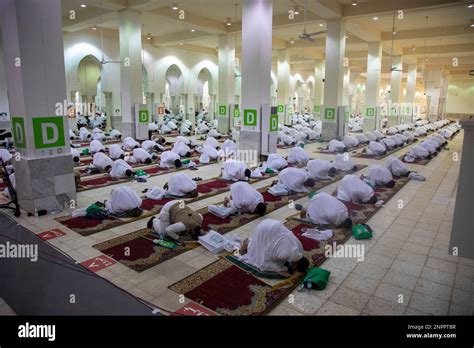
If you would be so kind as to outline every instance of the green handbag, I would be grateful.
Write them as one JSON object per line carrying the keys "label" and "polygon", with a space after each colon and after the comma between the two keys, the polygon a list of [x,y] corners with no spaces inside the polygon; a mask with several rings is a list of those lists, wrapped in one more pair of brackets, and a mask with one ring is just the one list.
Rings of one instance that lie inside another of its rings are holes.
{"label": "green handbag", "polygon": [[330,271],[316,267],[312,267],[306,274],[303,281],[303,286],[308,289],[312,289],[321,290],[325,289],[329,281]]}
{"label": "green handbag", "polygon": [[352,227],[352,231],[355,239],[358,240],[364,239],[368,239],[372,238],[373,232],[371,228],[366,224],[357,224]]}

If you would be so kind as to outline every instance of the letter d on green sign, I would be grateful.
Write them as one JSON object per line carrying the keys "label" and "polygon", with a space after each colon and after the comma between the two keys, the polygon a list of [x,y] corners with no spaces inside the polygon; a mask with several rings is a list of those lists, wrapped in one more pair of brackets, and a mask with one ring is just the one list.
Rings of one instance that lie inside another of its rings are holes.
{"label": "letter d on green sign", "polygon": [[244,123],[243,121],[244,126],[257,126],[257,110],[255,109],[245,109],[244,112]]}
{"label": "letter d on green sign", "polygon": [[12,130],[14,141],[15,147],[25,149],[26,147],[26,135],[24,122],[24,118],[20,117],[12,117]]}
{"label": "letter d on green sign", "polygon": [[35,148],[38,149],[48,148],[55,147],[60,147],[65,146],[64,129],[64,119],[61,115],[57,117],[37,117],[32,119],[33,125],[34,140]]}
{"label": "letter d on green sign", "polygon": [[149,117],[148,110],[139,110],[139,122],[144,123],[148,123],[149,121]]}

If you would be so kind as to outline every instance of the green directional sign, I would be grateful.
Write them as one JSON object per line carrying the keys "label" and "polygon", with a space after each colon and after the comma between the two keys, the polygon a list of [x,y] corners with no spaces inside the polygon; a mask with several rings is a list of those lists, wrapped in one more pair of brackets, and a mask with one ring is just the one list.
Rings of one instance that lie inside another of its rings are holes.
{"label": "green directional sign", "polygon": [[271,132],[275,132],[278,131],[278,114],[271,114],[269,119],[270,123],[269,131]]}
{"label": "green directional sign", "polygon": [[227,106],[225,105],[220,105],[219,108],[219,116],[223,116],[223,117],[227,116]]}
{"label": "green directional sign", "polygon": [[278,105],[277,108],[277,112],[280,113],[284,113],[285,107],[284,105]]}
{"label": "green directional sign", "polygon": [[375,108],[366,108],[366,117],[374,117],[375,115]]}
{"label": "green directional sign", "polygon": [[11,121],[12,125],[12,130],[14,142],[15,147],[18,148],[26,149],[26,133],[24,119],[23,117],[12,117]]}
{"label": "green directional sign", "polygon": [[234,118],[236,118],[240,117],[240,112],[239,108],[234,108],[233,114]]}
{"label": "green directional sign", "polygon": [[335,108],[326,108],[324,112],[324,119],[327,120],[335,120],[336,113]]}
{"label": "green directional sign", "polygon": [[61,116],[53,116],[51,117],[37,117],[32,119],[33,127],[34,143],[35,149],[40,149],[56,147],[61,147],[65,146],[64,125],[64,118]]}
{"label": "green directional sign", "polygon": [[149,117],[149,113],[147,109],[141,109],[143,110],[139,110],[139,122],[142,123],[149,123],[150,121]]}
{"label": "green directional sign", "polygon": [[314,112],[316,113],[320,113],[320,105],[314,105]]}
{"label": "green directional sign", "polygon": [[246,126],[257,126],[257,110],[255,109],[245,109],[244,112],[244,116],[243,125]]}

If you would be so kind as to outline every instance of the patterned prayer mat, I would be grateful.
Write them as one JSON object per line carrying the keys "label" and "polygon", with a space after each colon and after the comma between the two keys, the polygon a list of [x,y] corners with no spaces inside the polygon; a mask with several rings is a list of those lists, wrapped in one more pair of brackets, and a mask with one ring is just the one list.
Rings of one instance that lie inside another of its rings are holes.
{"label": "patterned prayer mat", "polygon": [[388,151],[383,155],[372,155],[365,153],[361,152],[355,153],[351,156],[354,158],[362,158],[380,160],[385,158],[401,150],[402,149],[414,144],[414,143],[418,141],[418,139],[414,139],[414,141],[399,148],[393,149],[389,151]]}
{"label": "patterned prayer mat", "polygon": [[[195,201],[211,197],[218,194],[228,191],[230,186],[233,182],[219,178],[213,178],[203,181],[197,182],[197,188],[199,195],[193,198],[189,197],[164,198],[159,200],[155,200],[143,197],[141,207],[144,211],[141,216],[134,218],[123,218],[111,217],[105,220],[96,220],[88,218],[84,216],[78,217],[67,216],[55,218],[56,220],[67,227],[84,236],[90,235],[96,233],[115,227],[119,226],[149,217],[157,214],[166,203],[174,199],[183,199],[187,204]],[[276,174],[266,174],[262,178],[256,179],[251,179],[250,184],[260,180],[265,180]]]}
{"label": "patterned prayer mat", "polygon": [[[222,315],[263,315],[270,311],[292,291],[298,286],[302,279],[302,275],[296,275],[273,285],[271,285],[227,259],[223,258],[179,281],[168,288]],[[314,227],[310,223],[299,221],[291,217],[285,223],[286,227],[291,230],[302,243],[305,256],[309,259],[313,266],[320,266],[326,258],[325,253],[325,247],[328,243],[337,245],[342,244],[348,240],[353,233],[348,229],[333,228],[334,236],[326,241],[318,241],[302,236],[304,229]],[[348,206],[355,223],[365,223],[380,209],[372,205],[364,205],[349,203],[344,203]],[[387,201],[395,195],[409,180],[408,178],[396,178],[396,184],[394,188],[381,188],[376,190],[379,197]]]}
{"label": "patterned prayer mat", "polygon": [[172,290],[208,308],[213,310],[222,315],[260,315],[264,314],[273,308],[277,303],[281,299],[294,288],[295,281],[291,279],[282,282],[275,286],[271,286],[235,265],[234,263],[224,258],[221,259],[194,273],[169,287]]}
{"label": "patterned prayer mat", "polygon": [[[140,272],[200,245],[197,243],[186,242],[184,245],[172,250],[157,246],[153,245],[152,240],[144,241],[142,233],[149,232],[146,230],[141,230],[93,246],[97,249],[120,262],[133,269]],[[246,214],[233,216],[223,219],[217,217],[209,213],[207,207],[197,211],[202,214],[204,219],[203,226],[204,230],[212,229],[222,234],[227,233],[261,216],[254,214]],[[267,214],[274,210],[279,208],[293,200],[300,198],[307,194],[275,197],[266,191],[271,187],[267,186],[259,190],[264,196],[267,206]],[[318,190],[332,183],[341,179],[345,173],[338,172],[332,181],[324,181],[318,182],[313,189]],[[150,245],[126,257],[122,256],[117,250],[121,252],[127,247],[131,249],[146,244]],[[364,168],[367,166],[359,166],[359,170]],[[268,179],[268,175],[260,180],[264,179]],[[141,239],[138,243],[137,239]],[[155,209],[156,212],[160,209]],[[163,204],[159,208],[161,208]]]}
{"label": "patterned prayer mat", "polygon": [[[247,213],[239,215],[234,215],[224,218],[217,217],[209,212],[207,207],[197,211],[203,215],[203,230],[213,230],[222,234],[228,233],[230,231],[261,217],[259,215]],[[267,207],[266,214],[271,212],[288,204],[292,201],[305,197],[308,193],[300,193],[287,196],[274,196],[268,192],[270,185],[257,190],[263,195]],[[333,183],[342,179],[347,174],[353,173],[353,171],[349,172],[345,172],[337,171],[335,176],[329,180],[317,181],[315,185],[311,190],[313,191],[317,191]],[[368,166],[363,165],[358,165],[357,171],[362,170]],[[222,204],[222,202],[217,204],[217,205]]]}
{"label": "patterned prayer mat", "polygon": [[[355,147],[348,148],[346,152],[348,152],[349,153],[365,147],[369,145],[366,143],[362,143]],[[335,154],[333,155],[335,155],[339,153],[340,152],[331,152],[328,150],[323,148],[319,148],[313,153]]]}
{"label": "patterned prayer mat", "polygon": [[[105,220],[96,220],[88,218],[84,216],[78,217],[71,217],[70,215],[56,218],[56,220],[67,227],[84,236],[90,235],[99,232],[152,216],[153,215],[157,214],[166,203],[174,199],[174,198],[165,198],[157,200],[142,197],[142,203],[141,207],[144,211],[142,215],[136,218],[123,218],[111,217]],[[227,191],[231,183],[231,182],[218,178],[214,178],[197,183],[199,195],[197,197],[189,198],[175,198],[177,199],[183,199],[186,203],[190,203],[202,199]]]}
{"label": "patterned prayer mat", "polygon": [[[114,179],[107,174],[101,175],[81,180],[80,187],[76,190],[79,192],[85,191],[97,188],[113,185],[130,181],[130,179]],[[156,165],[149,166],[140,168],[146,173],[151,176],[155,176],[167,173],[181,171],[189,168],[184,167],[176,168],[163,168]],[[196,167],[199,167],[211,164],[218,163],[215,161],[205,164],[199,163],[198,159],[191,160],[196,163]]]}
{"label": "patterned prayer mat", "polygon": [[[296,144],[292,144],[294,145],[277,145],[278,150],[279,149],[283,149],[292,148],[296,146]],[[312,141],[307,141],[303,144],[307,145],[317,143],[322,141],[316,140],[310,140]]]}
{"label": "patterned prayer mat", "polygon": [[153,240],[158,238],[151,234],[152,230],[145,228],[92,246],[98,250],[128,267],[138,272],[141,272],[184,252],[195,248],[200,245],[196,242],[191,240],[182,240],[176,249],[168,249],[154,244]]}

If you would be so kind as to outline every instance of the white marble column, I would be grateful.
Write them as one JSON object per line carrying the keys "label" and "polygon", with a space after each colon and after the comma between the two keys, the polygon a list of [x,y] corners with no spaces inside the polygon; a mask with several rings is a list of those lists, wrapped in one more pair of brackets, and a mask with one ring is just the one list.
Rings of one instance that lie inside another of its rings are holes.
{"label": "white marble column", "polygon": [[324,107],[322,117],[322,139],[327,141],[343,135],[338,124],[344,123],[344,114],[341,115],[338,111],[339,107],[343,105],[343,86],[344,70],[343,63],[345,51],[345,36],[344,19],[331,19],[327,21],[326,49],[325,72],[324,101]]}
{"label": "white marble column", "polygon": [[126,8],[118,11],[119,17],[119,34],[121,65],[120,71],[121,91],[121,105],[123,134],[124,138],[128,136],[135,137],[135,119],[131,109],[135,103],[143,104],[142,77],[141,51],[142,47],[141,34],[141,12],[133,9]]}
{"label": "white marble column", "polygon": [[364,132],[371,131],[380,128],[380,118],[379,95],[381,68],[382,48],[380,42],[368,42],[368,49],[367,72],[365,95],[365,105],[363,114],[364,118]]}
{"label": "white marble column", "polygon": [[402,56],[398,55],[396,56],[392,56],[391,76],[390,99],[391,105],[389,109],[388,122],[388,126],[396,125],[401,123],[400,110],[401,97],[402,95],[401,86],[403,70]]}
{"label": "white marble column", "polygon": [[418,109],[415,102],[416,88],[417,68],[417,64],[409,64],[408,67],[407,79],[406,96],[405,101],[406,99],[406,110],[408,110],[410,114],[405,117],[405,122],[412,122],[414,118],[417,109]]}
{"label": "white marble column", "polygon": [[[277,75],[278,84],[277,101],[277,105],[282,105],[286,108],[290,101],[290,55],[289,50],[285,49],[278,50]],[[280,113],[279,123],[285,124],[284,117],[285,113]]]}
{"label": "white marble column", "polygon": [[355,113],[359,112],[357,110],[357,105],[354,105],[353,98],[357,80],[360,76],[360,71],[356,71],[352,70],[349,74],[349,80],[348,97],[348,101],[350,108],[351,113],[357,114]]}
{"label": "white marble column", "polygon": [[430,70],[425,73],[425,87],[427,102],[430,105],[427,105],[427,115],[430,120],[437,120],[439,113],[439,103],[441,92],[440,84],[442,77],[442,70]]}
{"label": "white marble column", "polygon": [[[230,106],[234,104],[235,86],[235,38],[229,34],[222,34],[218,36],[219,49],[218,56],[218,104],[219,106],[217,111],[218,127],[218,131],[226,135],[229,131],[232,118]],[[225,115],[221,114],[222,107],[225,107]]]}
{"label": "white marble column", "polygon": [[474,176],[474,163],[472,160],[474,157],[474,120],[465,118],[460,121],[464,131],[464,135],[460,167],[459,180],[456,197],[450,243],[449,244],[449,253],[452,254],[456,251],[457,256],[474,259],[474,236],[472,224],[472,198],[474,195],[474,182],[472,179]]}
{"label": "white marble column", "polygon": [[[261,111],[262,106],[270,106],[271,70],[272,48],[272,16],[273,2],[270,0],[243,0],[242,39],[242,110],[241,114],[242,122],[242,126],[240,134],[240,150],[256,151],[256,158],[259,158],[261,154],[262,128]],[[255,123],[248,121],[253,121],[255,118]]]}
{"label": "white marble column", "polygon": [[343,86],[343,99],[342,104],[348,106],[349,104],[349,94],[350,86],[350,68],[348,67],[344,67]]}
{"label": "white marble column", "polygon": [[53,211],[68,207],[76,198],[73,164],[70,152],[68,132],[67,111],[63,105],[67,106],[64,55],[61,19],[61,2],[56,0],[31,1],[23,0],[3,0],[0,4],[0,20],[3,36],[6,79],[9,92],[9,108],[12,115],[12,126],[14,135],[15,149],[20,155],[19,160],[13,161],[18,197],[21,208],[32,214],[40,210]]}
{"label": "white marble column", "polygon": [[0,113],[5,113],[9,116],[10,116],[8,103],[7,80],[6,82],[5,66],[3,48],[3,43],[1,31],[0,32]]}
{"label": "white marble column", "polygon": [[324,90],[324,81],[323,83],[324,75],[324,62],[321,58],[315,61],[315,70],[314,75],[315,79],[314,92],[314,107],[312,111],[316,118],[320,117],[322,110],[321,110],[323,102]]}

